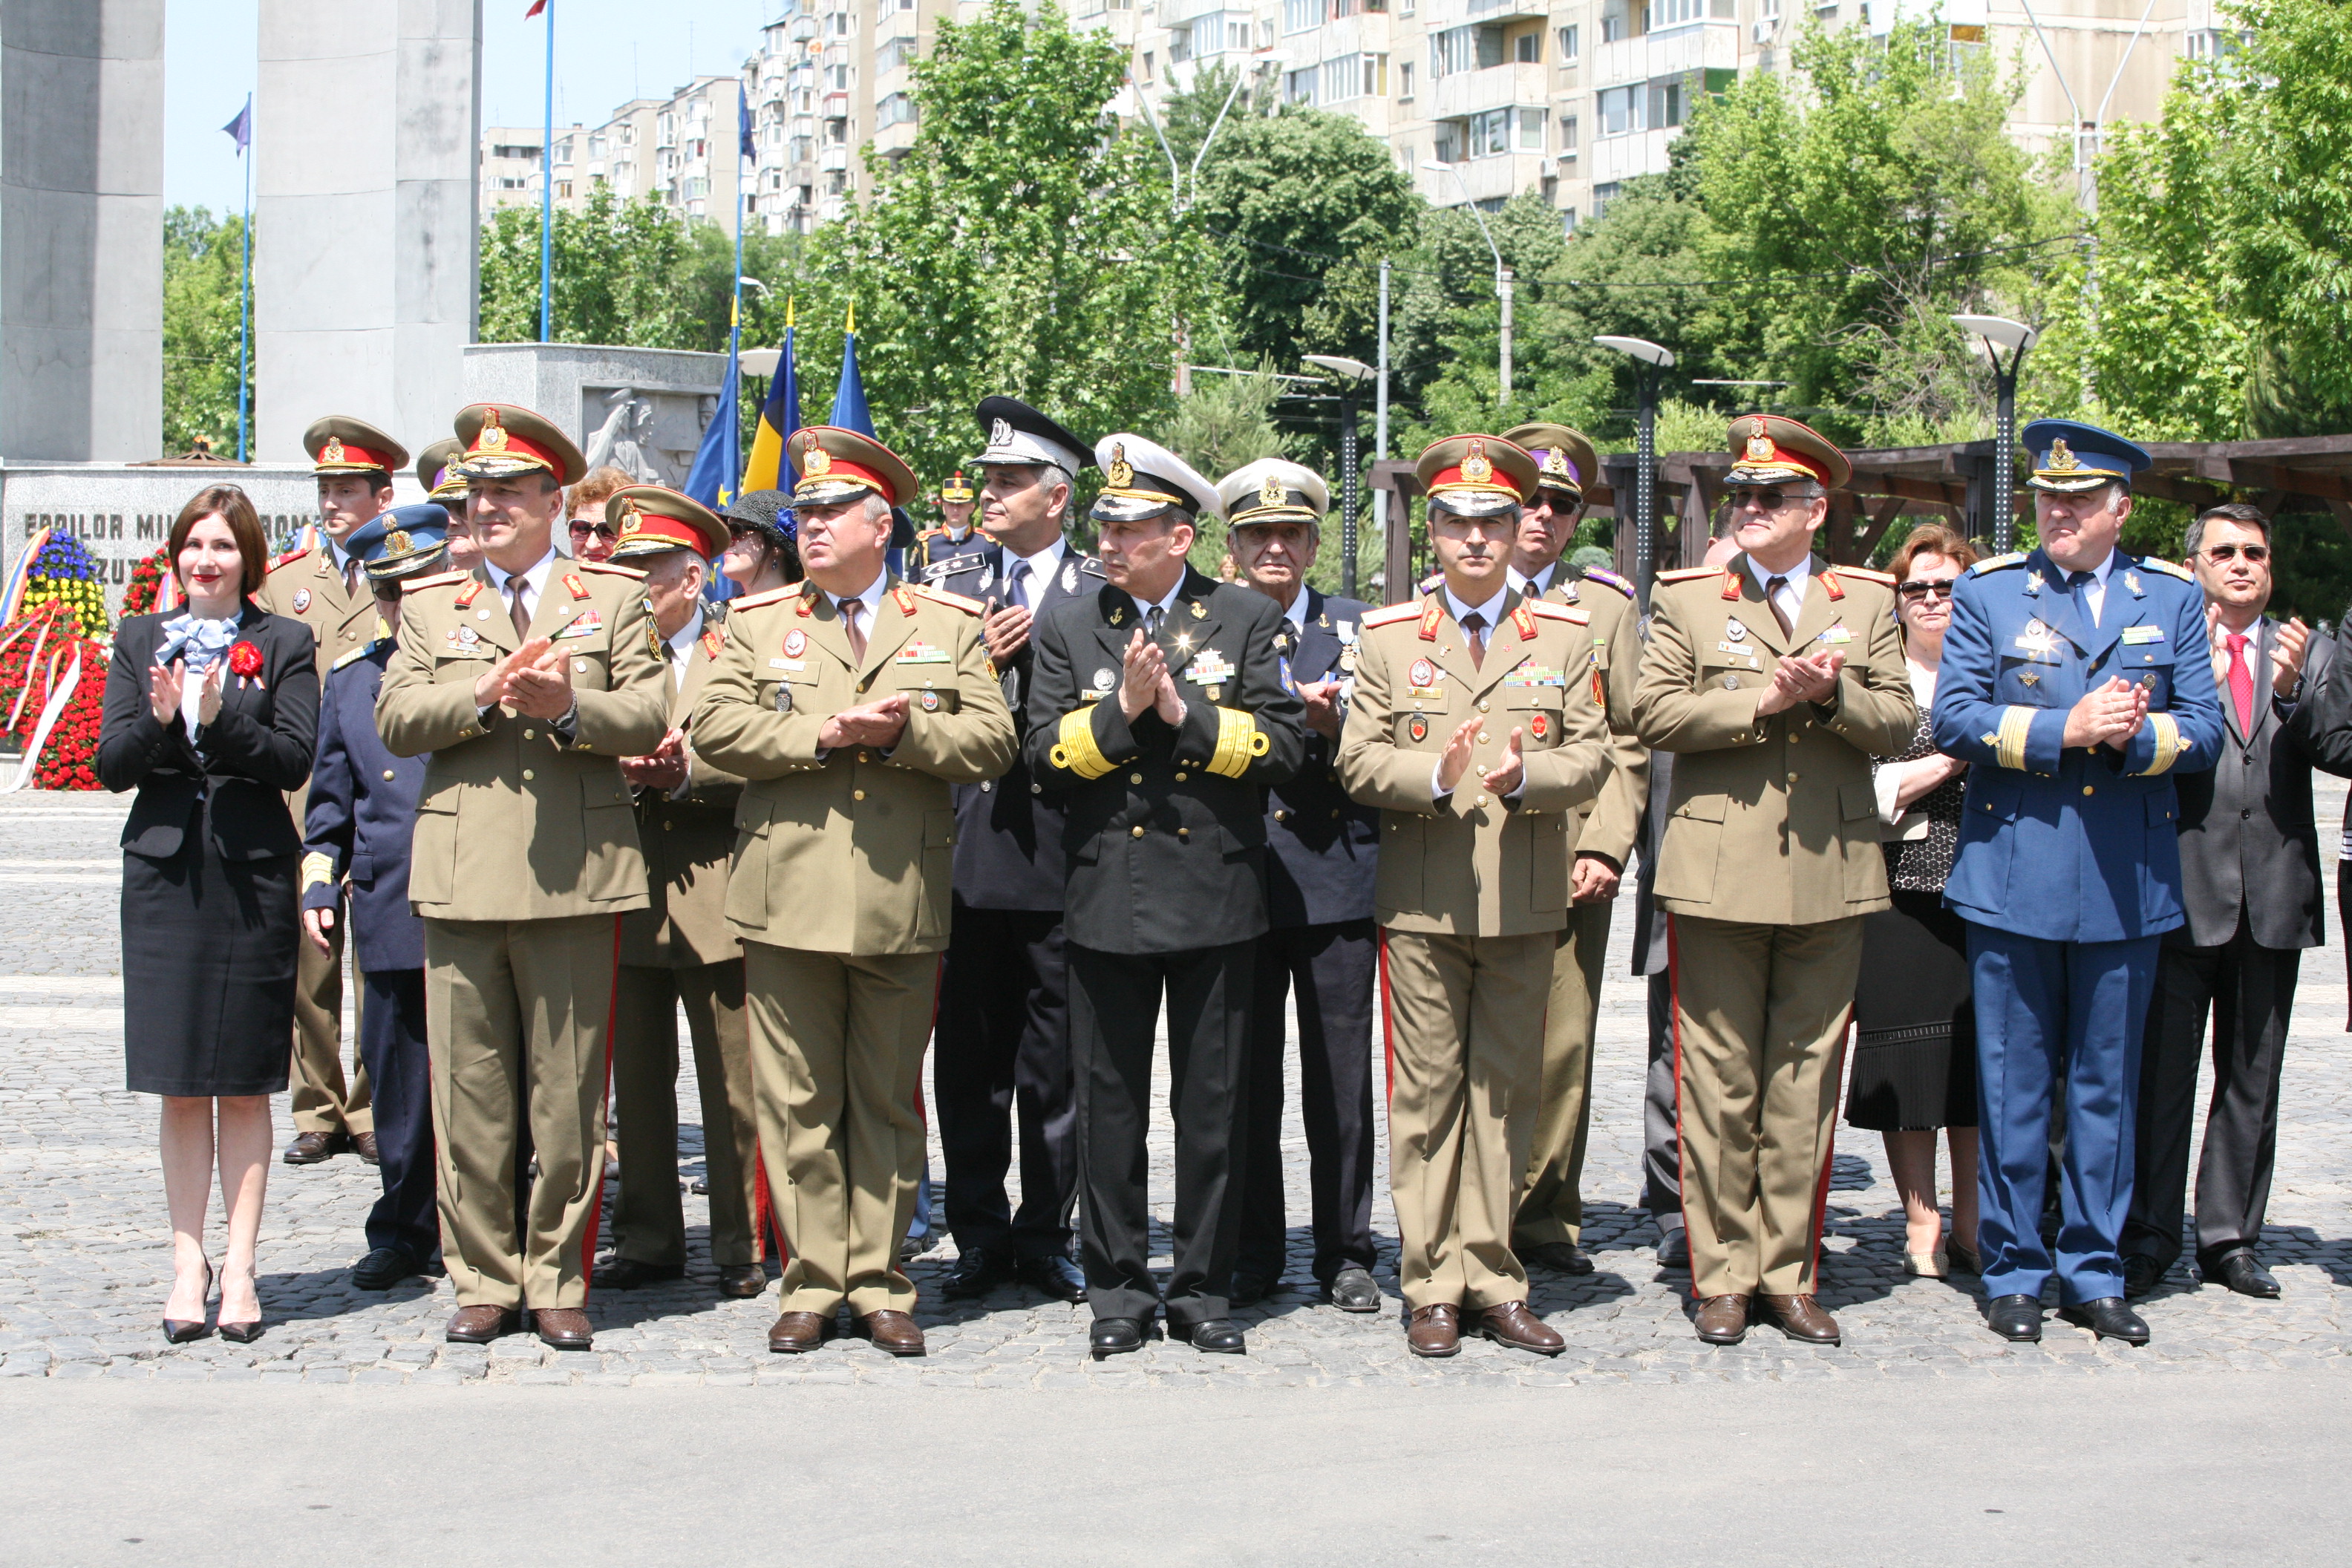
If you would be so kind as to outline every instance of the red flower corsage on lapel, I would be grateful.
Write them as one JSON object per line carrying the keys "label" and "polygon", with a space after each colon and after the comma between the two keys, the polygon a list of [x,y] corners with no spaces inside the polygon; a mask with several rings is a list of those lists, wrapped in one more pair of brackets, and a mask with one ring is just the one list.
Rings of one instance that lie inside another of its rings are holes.
{"label": "red flower corsage on lapel", "polygon": [[257,647],[249,641],[240,641],[231,647],[228,654],[228,667],[231,672],[240,677],[249,678],[258,675],[263,668],[263,657]]}

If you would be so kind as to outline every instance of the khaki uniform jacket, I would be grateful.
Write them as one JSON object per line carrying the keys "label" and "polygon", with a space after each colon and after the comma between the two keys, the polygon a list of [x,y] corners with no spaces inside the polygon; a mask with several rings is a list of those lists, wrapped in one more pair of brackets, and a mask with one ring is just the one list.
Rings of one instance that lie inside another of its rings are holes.
{"label": "khaki uniform jacket", "polygon": [[[943,951],[949,936],[955,817],[949,785],[998,777],[1014,757],[1014,727],[979,635],[979,603],[891,579],[876,614],[863,660],[853,661],[845,630],[830,598],[811,585],[734,600],[724,647],[696,702],[689,735],[698,761],[743,776],[725,913],[740,937],[782,947],[863,957]],[[899,690],[912,696],[906,729],[891,751],[819,748],[825,718]]]}
{"label": "khaki uniform jacket", "polygon": [[417,915],[452,921],[525,921],[611,913],[646,907],[646,876],[629,795],[615,759],[652,752],[667,730],[667,672],[656,648],[640,572],[618,565],[571,562],[559,555],[540,595],[530,631],[567,653],[579,710],[569,744],[545,721],[495,707],[485,721],[476,708],[473,685],[488,667],[520,647],[505,605],[483,568],[420,578],[407,587],[394,653],[383,679],[375,717],[386,747],[399,756],[431,752],[412,849],[410,899]]}
{"label": "khaki uniform jacket", "polygon": [[[1570,853],[1594,853],[1608,858],[1622,873],[1628,867],[1638,835],[1648,777],[1648,750],[1632,731],[1629,714],[1622,723],[1612,714],[1609,744],[1611,765],[1608,776],[1591,806],[1578,809],[1570,830]],[[1595,701],[1603,701],[1621,644],[1638,641],[1635,604],[1629,586],[1617,578],[1577,577],[1561,565],[1543,596],[1546,601],[1574,605],[1589,615],[1590,668],[1601,676]]]}
{"label": "khaki uniform jacket", "polygon": [[[1836,920],[1889,907],[1869,757],[1895,755],[1907,746],[1918,722],[1895,619],[1892,577],[1813,560],[1801,616],[1785,637],[1743,552],[1720,567],[1661,574],[1654,590],[1654,614],[1632,711],[1640,739],[1655,749],[1677,753],[1655,885],[1655,898],[1671,913],[1750,923],[1802,924]],[[1832,647],[1845,655],[1836,699],[1758,718],[1757,708],[1781,655]]]}
{"label": "khaki uniform jacket", "polygon": [[[1377,612],[1361,619],[1355,692],[1340,741],[1338,772],[1351,799],[1384,811],[1375,897],[1380,923],[1404,931],[1508,937],[1559,930],[1567,920],[1571,836],[1576,812],[1592,802],[1611,770],[1605,716],[1592,694],[1590,616],[1580,608],[1541,601],[1523,603],[1511,593],[1480,665],[1475,665],[1441,593]],[[1433,799],[1433,773],[1454,729],[1473,714],[1491,718],[1458,788],[1443,801]],[[1516,803],[1491,799],[1477,776],[1498,763],[1513,726],[1520,729],[1526,783]]]}
{"label": "khaki uniform jacket", "polygon": [[[649,787],[636,791],[637,823],[648,873],[650,905],[623,918],[620,962],[625,965],[687,968],[740,959],[740,943],[725,919],[725,901],[742,778],[690,754],[688,777],[678,799]],[[725,605],[705,605],[705,619],[672,700],[668,723],[691,733],[692,712],[724,647]]]}
{"label": "khaki uniform jacket", "polygon": [[330,546],[323,544],[275,561],[254,601],[269,613],[302,621],[312,631],[318,645],[318,670],[321,679],[342,659],[389,632],[381,624],[372,589],[363,579],[356,596],[349,593]]}

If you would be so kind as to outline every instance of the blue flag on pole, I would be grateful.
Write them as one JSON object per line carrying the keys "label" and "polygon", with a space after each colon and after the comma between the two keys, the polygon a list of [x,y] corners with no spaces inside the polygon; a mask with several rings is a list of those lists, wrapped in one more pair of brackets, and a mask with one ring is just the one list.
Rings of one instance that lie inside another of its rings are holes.
{"label": "blue flag on pole", "polygon": [[239,153],[243,153],[250,144],[252,103],[250,94],[237,116],[221,129],[232,137]]}
{"label": "blue flag on pole", "polygon": [[857,361],[854,303],[847,313],[842,365],[829,422],[833,426],[873,437],[876,434],[863,386]]}
{"label": "blue flag on pole", "polygon": [[736,479],[740,471],[738,408],[739,371],[737,352],[730,346],[716,413],[705,432],[683,489],[686,494],[707,507],[722,508],[737,494]]}

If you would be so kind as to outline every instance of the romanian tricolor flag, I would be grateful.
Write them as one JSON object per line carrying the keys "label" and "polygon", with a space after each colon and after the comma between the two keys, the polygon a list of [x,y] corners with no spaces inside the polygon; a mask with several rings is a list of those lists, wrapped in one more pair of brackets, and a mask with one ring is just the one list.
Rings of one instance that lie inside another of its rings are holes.
{"label": "romanian tricolor flag", "polygon": [[788,298],[786,328],[779,362],[769,387],[739,493],[764,489],[791,489],[796,481],[785,450],[786,438],[801,426],[794,353],[794,301]]}

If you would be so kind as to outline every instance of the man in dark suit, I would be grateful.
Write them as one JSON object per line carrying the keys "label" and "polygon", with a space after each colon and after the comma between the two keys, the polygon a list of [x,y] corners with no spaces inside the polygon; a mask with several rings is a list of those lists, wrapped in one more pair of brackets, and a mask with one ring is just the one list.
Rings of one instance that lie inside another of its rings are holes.
{"label": "man in dark suit", "polygon": [[383,746],[373,716],[382,677],[394,650],[404,584],[446,568],[447,513],[429,501],[394,509],[360,525],[341,546],[362,568],[387,635],[338,658],[321,690],[316,754],[306,811],[301,901],[306,938],[314,952],[332,952],[343,933],[335,930],[347,880],[352,943],[362,990],[359,1018],[359,1054],[372,1085],[381,1193],[365,1223],[368,1251],[352,1273],[356,1289],[382,1291],[414,1275],[442,1275],[425,1015],[423,923],[408,903],[410,845],[428,758],[396,756]]}
{"label": "man in dark suit", "polygon": [[[1063,794],[1019,756],[1002,778],[954,787],[957,821],[951,927],[935,1029],[933,1094],[945,1160],[945,1219],[960,1254],[943,1289],[950,1299],[971,1299],[1014,1279],[1057,1300],[1080,1300],[1085,1281],[1069,1258],[1077,1166],[1064,920]],[[1091,462],[1085,442],[1034,409],[1009,397],[988,397],[976,411],[990,440],[980,458],[984,490],[979,531],[961,544],[948,544],[925,574],[928,584],[983,604],[982,635],[1018,733],[1026,739],[1033,626],[1055,605],[1101,588],[1101,564],[1066,543],[1064,532],[1076,473]],[[1005,1191],[1018,1121],[1023,1202],[1015,1213]]]}
{"label": "man in dark suit", "polygon": [[1249,464],[1220,482],[1231,553],[1245,583],[1283,608],[1275,644],[1284,661],[1285,684],[1304,702],[1304,753],[1297,774],[1270,791],[1266,812],[1269,930],[1256,953],[1240,1192],[1241,1228],[1232,1300],[1244,1306],[1262,1299],[1282,1278],[1286,1241],[1281,1136],[1289,1000],[1296,985],[1301,1066],[1302,1119],[1309,1152],[1314,1273],[1328,1302],[1347,1311],[1370,1312],[1381,1306],[1370,1225],[1374,1146],[1370,1060],[1371,1011],[1378,949],[1372,900],[1380,828],[1378,811],[1350,802],[1331,769],[1354,668],[1362,601],[1326,595],[1306,585],[1329,498],[1325,479],[1301,465],[1270,458]]}
{"label": "man in dark suit", "polygon": [[[1095,449],[1107,480],[1093,510],[1108,585],[1055,606],[1037,626],[1025,754],[1033,776],[1060,781],[1067,794],[1070,1028],[1078,1100],[1083,1264],[1095,1318],[1089,1345],[1097,1358],[1136,1350],[1164,1301],[1171,1335],[1208,1352],[1240,1353],[1246,1344],[1227,1313],[1240,1212],[1232,1181],[1244,1098],[1255,942],[1266,930],[1264,790],[1292,776],[1302,754],[1301,700],[1283,684],[1275,639],[1284,617],[1271,601],[1246,589],[1219,584],[1187,566],[1196,516],[1218,511],[1216,489],[1175,455],[1135,435],[1106,437]],[[1155,1035],[1164,992],[1168,1006],[1170,1104],[1176,1129],[1173,1266],[1163,1295],[1150,1269],[1146,1148]]]}
{"label": "man in dark suit", "polygon": [[2280,1286],[2256,1255],[2273,1172],[2283,1059],[2302,950],[2322,944],[2324,899],[2311,784],[2317,706],[2302,699],[2327,679],[2336,646],[2263,613],[2273,587],[2269,522],[2255,507],[2233,502],[2204,510],[2188,528],[2183,552],[2202,589],[2226,733],[2217,766],[2179,779],[2185,925],[2165,936],[2144,1037],[2137,1120],[2137,1178],[2121,1241],[2127,1296],[2145,1295],[2179,1256],[2199,1063],[2211,1016],[2213,1082],[2196,1184],[2197,1264],[2203,1279],[2252,1297],[2277,1297]]}

